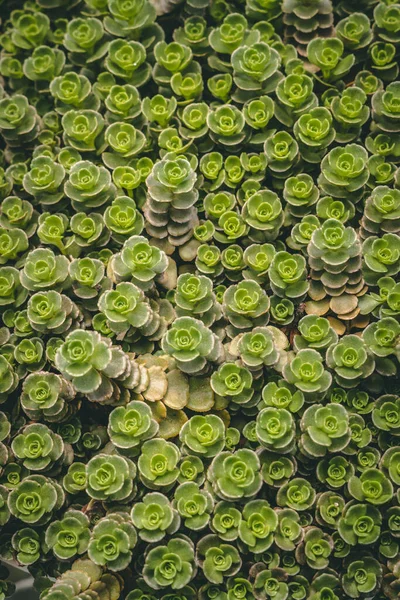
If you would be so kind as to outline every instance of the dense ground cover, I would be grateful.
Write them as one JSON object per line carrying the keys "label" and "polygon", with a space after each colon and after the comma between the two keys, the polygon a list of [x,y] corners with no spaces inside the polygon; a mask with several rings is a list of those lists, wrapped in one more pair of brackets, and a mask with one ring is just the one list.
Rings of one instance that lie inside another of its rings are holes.
{"label": "dense ground cover", "polygon": [[[0,557],[28,567],[43,600],[289,600],[397,599],[400,594],[399,536],[400,430],[399,364],[400,350],[400,86],[399,80],[400,5],[389,1],[271,0],[187,0],[178,4],[143,0],[42,0],[22,2],[2,0],[0,108]],[[0,600],[14,592],[5,570],[0,572]]]}

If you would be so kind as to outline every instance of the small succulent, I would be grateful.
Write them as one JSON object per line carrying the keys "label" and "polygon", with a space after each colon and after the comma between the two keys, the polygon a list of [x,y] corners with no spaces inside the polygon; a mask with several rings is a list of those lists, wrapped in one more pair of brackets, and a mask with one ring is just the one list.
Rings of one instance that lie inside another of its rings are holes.
{"label": "small succulent", "polygon": [[124,244],[121,252],[113,256],[109,266],[113,277],[118,281],[129,279],[136,285],[145,291],[153,285],[154,278],[165,271],[168,265],[165,253],[157,248],[150,245],[147,239],[141,236],[133,235],[126,240]]}
{"label": "small succulent", "polygon": [[367,556],[351,562],[348,566],[346,572],[343,576],[343,587],[351,598],[359,598],[362,594],[374,591],[378,588],[381,580],[382,573],[381,568],[377,560],[371,557]]}
{"label": "small succulent", "polygon": [[247,404],[251,399],[254,393],[254,389],[252,387],[253,379],[250,371],[244,367],[238,365],[234,363],[227,363],[222,365],[219,369],[212,374],[210,382],[213,391],[220,396],[226,398],[236,404]]}
{"label": "small succulent", "polygon": [[8,503],[9,509],[12,515],[24,523],[31,524],[42,524],[47,522],[51,519],[52,511],[56,509],[63,504],[64,498],[62,488],[56,483],[42,475],[30,475],[18,484],[15,488],[11,490],[8,499]]}
{"label": "small succulent", "polygon": [[179,436],[185,449],[189,452],[204,458],[211,458],[217,455],[224,448],[225,442],[225,429],[223,421],[216,415],[195,415],[185,423],[180,432]]}
{"label": "small succulent", "polygon": [[173,325],[165,335],[162,340],[162,345],[164,352],[174,358],[182,371],[186,373],[196,373],[201,371],[206,366],[208,361],[218,359],[219,349],[218,341],[211,331],[200,320],[189,317],[180,317],[174,321]]}
{"label": "small succulent", "polygon": [[142,502],[137,502],[132,509],[131,514],[132,521],[137,530],[139,537],[146,542],[158,542],[164,538],[167,534],[171,534],[175,532],[179,526],[180,520],[177,510],[173,508],[168,500],[162,493],[156,492],[150,492],[145,495]]}
{"label": "small succulent", "polygon": [[330,368],[334,370],[336,381],[341,385],[348,387],[354,387],[362,379],[370,375],[374,368],[374,360],[369,352],[365,342],[360,338],[354,335],[343,336],[340,341],[330,347],[327,354],[327,363]]}
{"label": "small succulent", "polygon": [[95,391],[101,384],[101,372],[105,370],[112,358],[112,354],[108,344],[102,341],[101,337],[97,332],[83,331],[76,331],[71,333],[57,351],[55,359],[57,367],[72,383],[76,390],[87,392]]}
{"label": "small succulent", "polygon": [[255,430],[257,438],[261,445],[269,450],[283,454],[291,452],[293,450],[295,439],[295,427],[292,415],[287,409],[283,408],[268,407],[261,410],[257,417],[256,428]]}
{"label": "small succulent", "polygon": [[241,558],[235,546],[220,541],[218,536],[210,534],[203,537],[200,541],[197,547],[197,559],[207,580],[215,584],[220,584],[224,581],[224,577],[231,576],[237,573],[241,566]]}
{"label": "small succulent", "polygon": [[286,364],[283,371],[284,378],[289,384],[293,385],[308,396],[317,394],[322,395],[327,391],[332,381],[330,373],[324,369],[322,359],[317,350],[311,349],[301,349],[290,363]]}
{"label": "small succulent", "polygon": [[196,531],[204,529],[208,525],[213,508],[214,503],[212,495],[208,492],[200,489],[197,483],[188,481],[180,485],[176,490],[174,496],[174,501],[177,511],[184,523],[186,527],[190,530]]}
{"label": "small succulent", "polygon": [[174,444],[158,437],[144,442],[141,450],[141,454],[138,461],[138,470],[141,478],[144,484],[151,489],[157,489],[169,486],[177,480],[179,473],[177,465],[179,454]]}
{"label": "small succulent", "polygon": [[22,461],[24,466],[31,471],[43,471],[54,465],[62,456],[64,449],[64,445],[60,436],[52,432],[46,425],[40,424],[32,424],[25,427],[21,433],[14,438],[12,445],[13,452],[18,459]]}
{"label": "small succulent", "polygon": [[263,500],[253,500],[247,503],[243,511],[242,518],[239,527],[239,537],[253,552],[258,553],[266,552],[272,544],[274,539],[274,533],[278,525],[278,517],[275,511],[269,506],[267,501]]}
{"label": "small succulent", "polygon": [[258,471],[259,460],[257,456],[252,450],[245,449],[241,449],[234,452],[223,452],[213,459],[210,469],[209,474],[210,481],[217,496],[228,501],[231,501],[237,498],[250,498],[255,496],[261,487],[262,482],[260,474]]}
{"label": "small succulent", "polygon": [[105,566],[112,571],[119,571],[125,568],[129,563],[132,557],[132,550],[136,544],[137,538],[135,528],[124,513],[110,513],[98,521],[91,533],[88,548],[88,556],[96,565]]}
{"label": "small succulent", "polygon": [[175,590],[179,590],[189,583],[195,573],[194,562],[194,551],[192,543],[186,539],[172,538],[165,546],[161,545],[150,550],[146,556],[143,571],[143,577],[146,583],[152,588],[157,590],[169,587]]}
{"label": "small succulent", "polygon": [[65,560],[84,553],[88,547],[90,537],[89,526],[89,518],[81,512],[76,510],[70,510],[65,513],[62,520],[52,522],[47,529],[45,537],[47,546],[52,550],[55,556],[61,560]]}
{"label": "small succulent", "polygon": [[325,406],[316,404],[306,409],[301,421],[301,426],[303,433],[301,440],[301,447],[304,452],[311,457],[316,456],[324,456],[327,452],[331,453],[340,451],[349,443],[351,434],[350,431],[348,414],[346,410],[342,405],[333,403]]}
{"label": "small succulent", "polygon": [[133,487],[133,480],[136,474],[136,467],[129,459],[116,455],[99,454],[90,459],[87,465],[87,492],[92,499],[99,500],[111,500],[118,501],[125,500],[132,493]]}
{"label": "small succulent", "polygon": [[375,507],[367,504],[363,504],[352,501],[345,507],[343,514],[338,523],[338,531],[345,542],[353,546],[359,544],[364,545],[368,545],[374,542],[379,537],[382,518],[379,510]]}

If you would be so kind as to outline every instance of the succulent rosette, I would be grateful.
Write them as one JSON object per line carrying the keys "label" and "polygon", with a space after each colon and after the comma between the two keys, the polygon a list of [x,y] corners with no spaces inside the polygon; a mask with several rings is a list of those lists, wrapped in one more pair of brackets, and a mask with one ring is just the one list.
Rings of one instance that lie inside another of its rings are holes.
{"label": "succulent rosette", "polygon": [[127,196],[119,196],[113,200],[111,206],[107,207],[104,216],[104,220],[106,227],[110,230],[113,237],[117,241],[122,243],[132,235],[140,235],[143,229],[144,224],[142,215],[137,209],[135,201]]}
{"label": "succulent rosette", "polygon": [[292,479],[283,485],[278,491],[277,500],[279,506],[291,508],[296,511],[302,511],[307,510],[314,504],[316,495],[315,492],[310,483],[303,478],[300,477]]}
{"label": "succulent rosette", "polygon": [[96,332],[82,331],[75,331],[70,334],[56,353],[56,364],[61,373],[70,379],[75,388],[80,391],[87,392],[95,391],[101,384],[101,376],[100,372],[105,370],[112,359],[112,353],[108,344],[102,340],[100,335]]}
{"label": "succulent rosette", "polygon": [[42,524],[48,522],[51,518],[53,512],[61,507],[64,501],[64,494],[62,489],[58,484],[42,475],[29,475],[14,488],[10,493],[8,497],[8,503],[9,509],[12,515],[21,521],[28,524]]}
{"label": "succulent rosette", "polygon": [[268,190],[261,190],[251,195],[245,203],[242,210],[242,216],[245,222],[252,228],[262,232],[265,240],[275,239],[279,233],[280,228],[283,222],[282,206],[277,194]]}
{"label": "succulent rosette", "polygon": [[386,476],[386,475],[374,467],[363,471],[360,477],[352,476],[348,483],[348,487],[351,494],[356,500],[369,502],[370,504],[379,505],[387,503],[393,497],[393,487],[390,480]]}
{"label": "succulent rosette", "polygon": [[146,583],[152,588],[158,590],[170,587],[175,590],[179,590],[190,582],[195,573],[193,544],[186,539],[172,538],[167,545],[161,545],[150,550],[146,556],[143,571],[143,576]]}
{"label": "succulent rosette", "polygon": [[368,376],[373,372],[374,366],[374,360],[368,350],[368,347],[362,339],[354,335],[349,335],[342,338],[328,349],[327,358],[327,365],[334,370],[336,382],[347,387],[354,387],[362,379]]}
{"label": "succulent rosette", "polygon": [[174,444],[161,438],[155,438],[145,442],[141,449],[141,454],[138,461],[138,470],[144,484],[151,489],[157,489],[171,486],[177,479],[179,475],[179,471],[177,465],[179,458],[179,452]]}
{"label": "succulent rosette", "polygon": [[214,110],[209,112],[207,119],[207,124],[210,131],[210,136],[223,146],[227,146],[228,148],[244,141],[246,137],[245,120],[241,111],[233,105],[227,104],[218,107]]}
{"label": "succulent rosette", "polygon": [[285,251],[280,251],[275,254],[269,272],[272,290],[280,297],[297,298],[304,296],[308,289],[308,284],[306,280],[306,260],[300,255],[292,255]]}
{"label": "succulent rosette", "polygon": [[274,537],[274,533],[278,525],[278,517],[276,512],[269,506],[267,501],[263,500],[252,500],[246,504],[239,527],[239,537],[249,548],[256,553],[261,553],[266,551],[272,545]]}
{"label": "succulent rosette", "polygon": [[324,395],[331,384],[332,379],[330,374],[324,367],[322,359],[319,353],[313,348],[300,350],[290,363],[287,363],[284,368],[283,373],[285,380],[307,395],[317,394]]}
{"label": "succulent rosette", "polygon": [[223,452],[213,459],[208,475],[213,488],[218,497],[230,501],[240,498],[250,498],[255,496],[261,487],[262,483],[261,476],[258,470],[259,460],[257,456],[253,451],[246,449],[241,449],[234,452]]}
{"label": "succulent rosette", "polygon": [[91,533],[88,548],[88,555],[95,565],[105,566],[112,571],[121,571],[128,565],[132,557],[132,550],[136,544],[137,539],[136,530],[125,513],[110,513],[98,521]]}
{"label": "succulent rosette", "polygon": [[30,291],[34,291],[47,290],[53,288],[58,289],[62,289],[66,282],[68,277],[68,271],[69,261],[65,256],[55,255],[52,250],[45,248],[38,248],[28,253],[23,268],[20,272],[20,281],[23,287]]}
{"label": "succulent rosette", "polygon": [[174,321],[173,325],[165,335],[162,340],[162,345],[164,352],[174,358],[183,372],[190,373],[196,373],[202,370],[206,365],[208,360],[214,360],[218,357],[219,351],[218,341],[210,330],[200,321],[191,317],[180,317]]}
{"label": "succulent rosette", "polygon": [[196,531],[204,529],[208,524],[213,509],[214,503],[212,495],[208,492],[200,489],[197,483],[189,481],[181,484],[176,490],[174,502],[177,510],[186,527],[190,530]]}
{"label": "succulent rosette", "polygon": [[324,456],[327,452],[331,453],[340,451],[349,443],[351,434],[349,426],[349,420],[347,411],[341,404],[329,404],[325,406],[315,404],[306,409],[301,421],[301,426],[303,433],[301,440],[301,448],[308,456]]}
{"label": "succulent rosette", "polygon": [[297,413],[302,407],[304,403],[304,394],[293,386],[289,384],[283,379],[280,379],[276,382],[270,382],[262,389],[262,403],[258,406],[262,408],[270,406],[276,408],[284,408],[293,413]]}
{"label": "succulent rosette", "polygon": [[357,598],[364,594],[374,592],[377,590],[380,584],[382,576],[382,571],[380,565],[377,560],[369,556],[360,558],[360,560],[354,560],[348,565],[347,570],[343,577],[343,587],[351,598]]}
{"label": "succulent rosette", "polygon": [[118,333],[127,332],[130,328],[139,329],[144,326],[151,320],[152,312],[149,304],[145,301],[145,297],[143,291],[132,283],[128,282],[118,283],[115,289],[104,292],[99,299],[98,308],[105,316],[112,330]]}
{"label": "succulent rosette", "polygon": [[263,569],[258,572],[254,584],[254,590],[257,598],[264,599],[275,597],[281,600],[289,595],[289,590],[287,582],[288,576],[282,568],[272,568],[270,569]]}
{"label": "succulent rosette", "polygon": [[61,560],[65,560],[84,553],[88,547],[90,535],[89,530],[89,518],[81,512],[76,510],[69,510],[64,515],[62,520],[52,522],[47,529],[45,538],[47,546],[51,548],[57,558]]}
{"label": "succulent rosette", "polygon": [[126,279],[131,279],[134,284],[144,290],[148,289],[153,285],[153,281],[156,276],[162,273],[167,269],[168,263],[167,258],[164,252],[155,247],[151,246],[145,237],[135,235],[129,238],[125,242],[121,252],[115,255],[109,265],[112,277],[119,281]]}
{"label": "succulent rosette", "polygon": [[352,546],[359,544],[364,545],[372,544],[380,536],[380,526],[382,522],[382,516],[377,508],[368,504],[363,504],[352,501],[347,504],[341,517],[338,523],[338,531],[345,542]]}
{"label": "succulent rosette", "polygon": [[212,374],[210,382],[213,391],[220,396],[225,397],[236,404],[247,404],[252,398],[255,390],[252,388],[253,378],[249,370],[234,363],[226,363],[220,367],[217,371]]}
{"label": "succulent rosette", "polygon": [[178,529],[180,522],[180,518],[176,509],[173,508],[168,500],[162,493],[156,492],[150,492],[144,496],[142,502],[137,502],[133,507],[131,513],[132,521],[138,532],[139,537],[146,542],[157,542],[161,540],[168,534],[172,534]]}
{"label": "succulent rosette", "polygon": [[234,74],[233,78],[237,86],[244,91],[251,91],[259,89],[264,91],[268,91],[273,88],[279,78],[277,71],[280,65],[280,58],[279,54],[274,48],[270,48],[265,42],[261,41],[250,46],[242,45],[234,51],[231,57],[231,63],[233,67]]}
{"label": "succulent rosette", "polygon": [[16,457],[21,460],[26,468],[32,471],[43,471],[54,465],[62,456],[64,449],[64,445],[62,439],[59,435],[53,433],[46,425],[40,424],[30,424],[19,435],[14,438],[12,445],[12,449]]}
{"label": "succulent rosette", "polygon": [[210,534],[201,539],[197,547],[197,559],[208,581],[215,584],[220,584],[224,581],[224,577],[230,576],[236,574],[240,569],[242,562],[239,553],[235,546],[220,541],[218,536]]}
{"label": "succulent rosette", "polygon": [[298,351],[302,349],[315,349],[322,352],[333,343],[337,342],[338,338],[336,333],[326,318],[315,315],[308,315],[301,319],[298,326],[299,331],[299,335],[296,335],[293,342],[296,349]]}
{"label": "succulent rosette", "polygon": [[181,430],[179,435],[181,440],[188,452],[192,453],[201,457],[210,458],[215,456],[224,449],[225,441],[225,427],[221,418],[216,415],[195,415],[188,421],[184,425]]}
{"label": "succulent rosette", "polygon": [[321,173],[319,183],[325,193],[331,195],[335,198],[347,198],[351,193],[358,192],[364,186],[368,179],[368,170],[366,165],[367,155],[366,151],[363,147],[356,144],[349,144],[343,148],[339,147],[332,149],[323,160],[321,164]]}
{"label": "succulent rosette", "polygon": [[133,487],[133,483],[136,473],[136,468],[133,462],[128,459],[121,456],[115,455],[98,454],[89,461],[87,467],[88,472],[87,479],[87,492],[92,499],[105,501],[109,500],[120,501],[124,500],[132,493]]}
{"label": "succulent rosette", "polygon": [[110,438],[115,446],[124,450],[129,450],[140,444],[144,441],[156,435],[158,430],[158,424],[152,417],[151,410],[144,402],[133,401],[124,407],[117,407],[110,413],[108,429]]}
{"label": "succulent rosette", "polygon": [[233,327],[240,329],[245,329],[251,327],[253,323],[255,326],[264,324],[268,321],[269,299],[266,293],[259,284],[253,281],[243,281],[238,284],[229,287],[224,295],[224,301],[225,313]]}
{"label": "succulent rosette", "polygon": [[307,56],[311,63],[320,69],[324,80],[328,82],[340,78],[349,71],[353,64],[355,59],[354,55],[349,54],[343,59],[344,46],[343,42],[338,38],[327,39],[316,37],[310,41],[307,47]]}
{"label": "succulent rosette", "polygon": [[284,408],[267,407],[261,410],[257,417],[255,432],[258,440],[262,446],[272,451],[284,454],[293,451],[295,442],[295,426],[292,415],[289,411]]}
{"label": "succulent rosette", "polygon": [[75,206],[80,207],[85,211],[89,208],[97,207],[103,204],[112,198],[114,190],[111,182],[111,178],[110,174],[104,166],[97,166],[89,161],[82,160],[75,163],[70,170],[68,180],[65,184],[64,189],[66,195],[74,202]]}

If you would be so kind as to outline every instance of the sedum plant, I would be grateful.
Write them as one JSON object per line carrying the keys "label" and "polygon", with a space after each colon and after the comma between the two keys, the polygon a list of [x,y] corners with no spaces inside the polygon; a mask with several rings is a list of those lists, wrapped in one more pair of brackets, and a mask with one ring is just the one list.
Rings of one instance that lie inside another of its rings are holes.
{"label": "sedum plant", "polygon": [[156,492],[150,492],[145,495],[142,502],[136,502],[132,509],[131,516],[132,521],[138,532],[139,537],[146,542],[153,543],[158,542],[164,538],[167,534],[172,534],[179,528],[180,520],[177,510],[172,507],[168,500],[162,493]]}
{"label": "sedum plant", "polygon": [[174,591],[182,588],[190,582],[195,573],[194,568],[194,553],[193,544],[188,539],[172,538],[166,546],[160,545],[157,547],[150,549],[146,556],[143,571],[143,578],[149,587],[158,590],[171,587]]}
{"label": "sedum plant", "polygon": [[130,561],[132,557],[132,550],[136,544],[137,538],[135,529],[126,514],[117,512],[111,513],[99,520],[92,530],[88,548],[88,555],[95,565],[105,566],[112,572],[123,570]]}
{"label": "sedum plant", "polygon": [[[0,559],[28,569],[41,600],[395,600],[399,596],[400,370],[400,84],[399,79],[400,7],[394,0],[106,0],[2,1],[0,32]],[[13,597],[14,586],[6,568],[0,568],[0,600]]]}

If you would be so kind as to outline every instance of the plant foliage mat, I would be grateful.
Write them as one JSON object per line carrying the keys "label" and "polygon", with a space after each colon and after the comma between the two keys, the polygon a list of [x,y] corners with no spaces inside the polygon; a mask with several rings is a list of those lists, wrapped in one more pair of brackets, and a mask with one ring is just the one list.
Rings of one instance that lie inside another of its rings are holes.
{"label": "plant foliage mat", "polygon": [[[400,407],[399,386],[400,328],[400,90],[399,72],[400,5],[387,0],[210,0],[3,0],[0,66],[0,557],[28,567],[42,600],[360,600],[400,598]],[[5,567],[0,568],[0,600],[14,593]]]}

